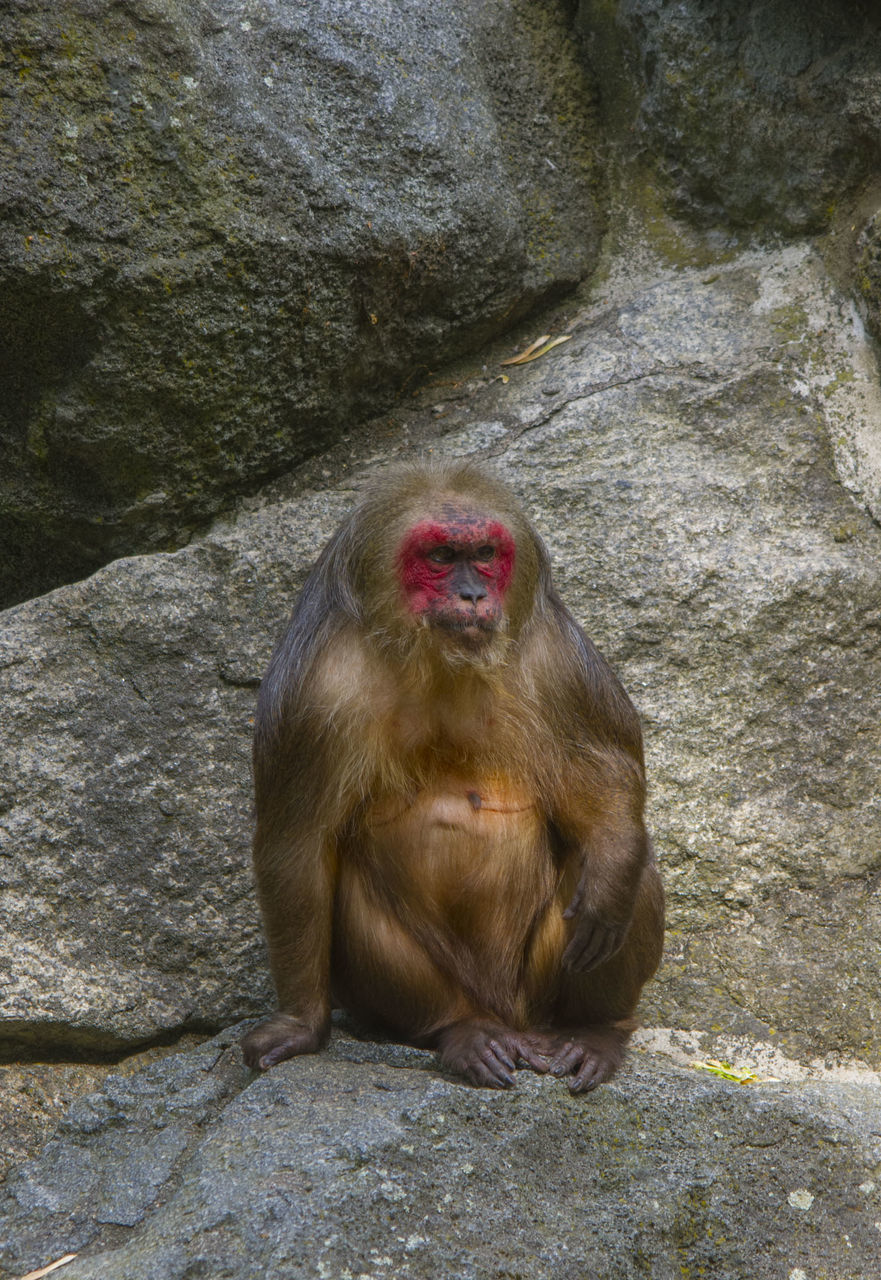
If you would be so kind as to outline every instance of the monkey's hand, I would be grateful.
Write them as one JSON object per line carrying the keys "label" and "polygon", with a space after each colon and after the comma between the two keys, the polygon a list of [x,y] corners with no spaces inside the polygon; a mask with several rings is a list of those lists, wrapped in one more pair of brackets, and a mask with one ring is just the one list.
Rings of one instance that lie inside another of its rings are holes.
{"label": "monkey's hand", "polygon": [[302,1054],[318,1052],[328,1040],[329,1028],[322,1027],[316,1028],[283,1013],[278,1013],[246,1034],[241,1041],[245,1063],[252,1069],[265,1070],[288,1058]]}
{"label": "monkey's hand", "polygon": [[580,885],[563,914],[563,918],[575,921],[570,939],[562,957],[563,967],[574,973],[585,973],[596,968],[614,955],[624,942],[630,923],[629,919],[623,922],[613,920],[585,905],[585,889]]}

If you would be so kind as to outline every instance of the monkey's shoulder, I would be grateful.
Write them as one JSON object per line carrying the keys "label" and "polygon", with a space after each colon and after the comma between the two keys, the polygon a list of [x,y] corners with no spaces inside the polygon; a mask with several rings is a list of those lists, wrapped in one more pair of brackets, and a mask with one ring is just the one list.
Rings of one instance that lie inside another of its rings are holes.
{"label": "monkey's shoulder", "polygon": [[335,635],[316,657],[307,685],[309,701],[313,709],[335,715],[351,711],[363,715],[365,711],[377,714],[386,709],[393,698],[395,686],[389,672],[354,631],[343,629]]}

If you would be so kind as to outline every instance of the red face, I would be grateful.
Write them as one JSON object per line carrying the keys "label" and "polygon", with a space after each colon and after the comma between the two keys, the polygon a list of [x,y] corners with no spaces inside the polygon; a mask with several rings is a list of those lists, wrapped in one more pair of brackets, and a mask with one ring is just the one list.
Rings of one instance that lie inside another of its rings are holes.
{"label": "red face", "polygon": [[413,614],[472,645],[488,640],[503,619],[505,595],[513,572],[515,553],[514,539],[504,525],[483,515],[450,507],[437,518],[421,520],[405,535],[398,554],[398,572],[407,608]]}

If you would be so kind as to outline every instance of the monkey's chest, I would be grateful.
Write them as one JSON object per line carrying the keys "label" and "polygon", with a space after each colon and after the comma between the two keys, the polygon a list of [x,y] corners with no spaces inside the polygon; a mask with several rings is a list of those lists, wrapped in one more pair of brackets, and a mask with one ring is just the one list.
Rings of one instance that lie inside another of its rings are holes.
{"label": "monkey's chest", "polygon": [[440,900],[482,887],[492,892],[535,865],[536,856],[545,844],[544,824],[534,796],[525,788],[503,780],[449,776],[408,796],[385,796],[372,804],[365,815],[364,834],[371,861],[381,873],[405,880],[412,878]]}

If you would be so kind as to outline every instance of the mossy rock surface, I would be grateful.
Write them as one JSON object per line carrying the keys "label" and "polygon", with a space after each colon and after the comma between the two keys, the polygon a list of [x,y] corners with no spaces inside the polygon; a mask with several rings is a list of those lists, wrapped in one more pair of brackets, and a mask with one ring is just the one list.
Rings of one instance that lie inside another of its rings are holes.
{"label": "mossy rock surface", "polygon": [[461,6],[329,3],[318,6],[137,0],[115,8],[77,0],[7,7],[0,19],[0,165],[4,173],[0,202],[0,600],[15,601],[84,574],[120,554],[176,545],[226,501],[311,453],[457,352],[486,339],[542,298],[574,285],[595,263],[603,216],[593,93],[561,6],[494,0]]}
{"label": "mossy rock surface", "polygon": [[845,0],[725,0],[711,5],[695,0],[670,5],[666,0],[581,0],[577,21],[593,63],[602,69],[603,101],[620,146],[639,149],[667,204],[698,223],[745,227],[791,235],[822,230],[855,198],[863,183],[876,178],[881,160],[881,19],[876,5]]}

